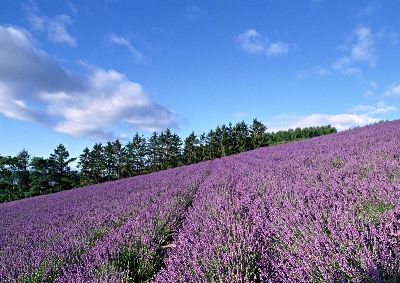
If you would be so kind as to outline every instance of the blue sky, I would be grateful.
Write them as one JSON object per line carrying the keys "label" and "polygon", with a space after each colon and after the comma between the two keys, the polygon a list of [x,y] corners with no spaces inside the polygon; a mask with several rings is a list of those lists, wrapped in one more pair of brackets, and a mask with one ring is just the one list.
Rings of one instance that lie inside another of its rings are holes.
{"label": "blue sky", "polygon": [[2,0],[0,6],[0,155],[13,155],[25,147],[31,154],[46,156],[60,143],[64,143],[74,157],[86,146],[92,146],[94,142],[118,138],[127,139],[137,131],[148,135],[153,131],[170,127],[183,137],[193,130],[197,133],[209,130],[219,124],[244,120],[250,122],[256,116],[272,130],[301,126],[332,124],[340,130],[385,119],[399,118],[400,86],[400,3],[396,1],[173,1],[88,1],[26,1]]}

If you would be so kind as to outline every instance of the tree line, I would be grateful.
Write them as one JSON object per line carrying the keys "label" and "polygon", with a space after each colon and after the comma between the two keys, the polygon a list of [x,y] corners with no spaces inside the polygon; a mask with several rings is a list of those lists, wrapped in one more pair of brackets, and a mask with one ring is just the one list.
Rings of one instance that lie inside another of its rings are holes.
{"label": "tree line", "polygon": [[2,202],[39,195],[50,193],[72,188],[79,185],[79,172],[70,168],[69,164],[77,158],[70,158],[67,150],[64,145],[60,144],[48,158],[38,157],[31,157],[25,149],[15,156],[0,156],[0,202]]}
{"label": "tree line", "polygon": [[[0,202],[2,202],[60,191],[80,186],[105,182],[156,171],[218,158],[258,148],[297,140],[310,138],[336,132],[335,128],[330,125],[326,126],[290,129],[285,131],[267,132],[267,127],[255,118],[249,126],[243,121],[238,123],[219,126],[209,132],[196,135],[193,131],[183,140],[175,133],[168,129],[159,133],[153,132],[151,136],[146,139],[143,135],[136,133],[129,142],[123,145],[119,139],[105,143],[97,143],[91,148],[86,147],[78,158],[71,158],[67,149],[61,143],[48,158],[40,157],[31,157],[27,151],[23,150],[15,156],[0,156]],[[70,169],[73,161],[77,161],[78,170]]]}

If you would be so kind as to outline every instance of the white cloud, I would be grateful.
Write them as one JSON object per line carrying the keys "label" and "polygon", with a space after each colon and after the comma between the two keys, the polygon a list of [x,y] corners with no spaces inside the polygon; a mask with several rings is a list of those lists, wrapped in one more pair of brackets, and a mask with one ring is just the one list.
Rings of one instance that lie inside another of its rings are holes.
{"label": "white cloud", "polygon": [[10,118],[34,122],[50,127],[54,130],[74,136],[99,137],[111,137],[119,134],[119,130],[133,127],[148,130],[159,130],[168,127],[177,128],[176,115],[166,108],[151,101],[149,97],[143,90],[141,85],[131,81],[124,75],[114,70],[106,70],[92,66],[86,66],[86,75],[76,75],[65,70],[54,60],[42,50],[35,47],[30,38],[29,33],[19,27],[8,27],[0,26],[0,81],[0,113]]}
{"label": "white cloud", "polygon": [[111,34],[109,38],[110,42],[114,44],[126,47],[133,56],[136,62],[142,62],[146,60],[145,56],[138,50],[136,49],[128,39],[128,38],[119,35],[113,34]]}
{"label": "white cloud", "polygon": [[248,53],[256,54],[260,54],[264,52],[267,48],[265,40],[264,40],[258,32],[254,29],[249,29],[242,33],[237,36],[237,42],[242,50]]}
{"label": "white cloud", "polygon": [[301,128],[306,127],[327,125],[329,124],[334,127],[339,131],[341,131],[358,126],[362,126],[371,123],[378,122],[379,119],[366,115],[348,114],[337,114],[333,115],[316,113],[304,116],[278,116],[273,118],[266,122],[266,124],[269,128],[269,131],[276,132],[274,131],[284,130],[292,128],[293,129],[299,127]]}
{"label": "white cloud", "polygon": [[387,96],[400,96],[400,84],[393,84],[388,86],[386,92],[384,94]]}
{"label": "white cloud", "polygon": [[362,75],[362,71],[354,65],[361,64],[365,64],[371,68],[375,67],[376,63],[375,46],[375,40],[374,36],[369,28],[362,26],[355,28],[353,33],[348,40],[348,42],[344,46],[340,47],[348,53],[348,54],[342,57],[335,61],[332,65],[334,69],[339,70],[348,75],[354,75],[358,76]]}
{"label": "white cloud", "polygon": [[265,54],[271,56],[282,55],[288,53],[289,49],[289,44],[281,41],[273,42],[270,43],[267,39],[262,36],[254,29],[249,29],[244,32],[238,35],[236,39],[237,45],[238,43],[239,48],[248,53],[253,54]]}
{"label": "white cloud", "polygon": [[45,117],[33,109],[29,108],[24,101],[20,100],[16,97],[10,96],[11,89],[6,85],[0,82],[0,112],[2,112],[4,116],[15,119],[27,121],[33,121],[40,122],[45,120]]}
{"label": "white cloud", "polygon": [[[386,40],[395,45],[398,44],[399,33],[391,30],[387,30],[383,29],[378,32],[374,33],[367,26],[358,26],[353,31],[345,43],[337,47],[345,54],[332,63],[329,69],[333,72],[338,71],[345,75],[352,76],[359,78],[362,78],[364,73],[363,71],[364,67],[374,68],[376,66],[378,59],[376,52],[376,43],[382,40]],[[313,75],[317,75],[318,69],[312,70],[313,68],[299,72],[297,75],[298,78],[302,78]],[[366,96],[371,96],[374,92],[370,90],[366,92]],[[329,71],[326,69],[329,74]]]}
{"label": "white cloud", "polygon": [[47,31],[48,39],[51,41],[59,43],[65,43],[70,45],[74,47],[77,45],[76,40],[73,36],[71,36],[67,30],[67,25],[71,25],[72,24],[72,20],[68,15],[62,14],[63,15],[58,15],[51,19],[47,21]]}
{"label": "white cloud", "polygon": [[397,108],[398,107],[385,105],[385,103],[381,101],[373,105],[356,105],[356,106],[352,108],[352,112],[357,113],[361,113],[367,115],[384,114],[397,111]]}
{"label": "white cloud", "polygon": [[279,55],[288,53],[289,49],[289,44],[279,41],[280,42],[271,43],[269,47],[268,47],[266,51],[267,55]]}
{"label": "white cloud", "polygon": [[355,30],[355,42],[351,48],[350,59],[356,61],[361,61],[365,62],[371,66],[371,67],[375,65],[374,44],[374,38],[369,28],[365,27],[360,27]]}
{"label": "white cloud", "polygon": [[400,95],[400,85],[396,85],[392,87],[391,90],[392,94],[396,95]]}
{"label": "white cloud", "polygon": [[332,114],[317,113],[308,115],[291,115],[283,116],[283,115],[274,117],[265,123],[269,127],[269,131],[275,132],[276,131],[300,127],[300,128],[313,126],[332,125],[339,131],[341,131],[358,126],[362,126],[382,120],[379,115],[397,111],[397,107],[385,105],[383,102],[379,102],[373,105],[358,105],[352,108],[348,113]]}
{"label": "white cloud", "polygon": [[68,15],[64,14],[57,15],[52,18],[42,15],[40,15],[40,11],[34,2],[30,2],[30,5],[26,5],[25,8],[27,15],[29,23],[30,22],[32,29],[42,32],[46,32],[48,40],[53,42],[60,43],[65,43],[71,46],[76,47],[77,43],[76,39],[67,31],[67,26],[72,25],[73,21]]}

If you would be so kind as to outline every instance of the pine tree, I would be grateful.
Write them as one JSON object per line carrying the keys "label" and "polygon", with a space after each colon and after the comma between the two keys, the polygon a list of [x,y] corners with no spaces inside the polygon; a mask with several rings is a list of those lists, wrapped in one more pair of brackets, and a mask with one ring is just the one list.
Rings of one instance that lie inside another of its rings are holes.
{"label": "pine tree", "polygon": [[105,169],[105,176],[104,176],[107,181],[115,180],[116,178],[116,170],[117,172],[116,165],[117,167],[113,143],[109,141],[103,148],[103,155],[105,159],[104,161]]}
{"label": "pine tree", "polygon": [[238,153],[246,151],[250,149],[250,137],[249,130],[247,124],[243,121],[238,123],[233,127],[233,132],[234,148],[233,153]]}
{"label": "pine tree", "polygon": [[172,133],[168,128],[166,132],[167,134],[167,164],[167,168],[172,168],[178,166],[181,158],[181,147],[182,143],[180,138],[177,134],[173,133]]}
{"label": "pine tree", "polygon": [[197,153],[199,148],[199,141],[196,136],[194,132],[191,132],[184,142],[183,156],[183,160],[184,164],[190,164],[194,163],[198,161]]}
{"label": "pine tree", "polygon": [[119,138],[112,143],[112,148],[114,157],[115,171],[115,178],[117,179],[121,179],[123,170],[125,158],[124,157],[124,148],[119,140]]}
{"label": "pine tree", "polygon": [[163,131],[159,136],[160,151],[159,152],[159,159],[161,163],[161,167],[164,169],[171,168],[178,166],[181,152],[180,145],[181,147],[181,142],[179,136],[171,132],[170,129]]}
{"label": "pine tree", "polygon": [[204,132],[200,135],[199,140],[200,145],[199,156],[199,160],[200,160],[204,161],[209,159],[210,153],[209,154],[210,149],[208,135],[207,136]]}
{"label": "pine tree", "polygon": [[133,176],[144,172],[146,164],[146,140],[143,135],[141,137],[137,132],[132,139],[125,147],[125,159],[123,172],[124,176]]}
{"label": "pine tree", "polygon": [[30,160],[30,156],[28,152],[24,149],[16,155],[13,159],[13,178],[15,189],[22,198],[29,190],[30,188],[30,176],[29,170]]}
{"label": "pine tree", "polygon": [[158,141],[158,143],[159,147],[157,159],[159,163],[159,169],[164,169],[168,168],[167,160],[168,156],[167,157],[168,143],[168,138],[167,134],[163,131],[159,134]]}
{"label": "pine tree", "polygon": [[210,131],[207,136],[208,144],[207,159],[213,159],[218,158],[222,156],[222,134],[221,127],[217,126],[215,130],[216,131],[210,130]]}
{"label": "pine tree", "polygon": [[0,201],[10,201],[14,199],[16,194],[13,190],[14,189],[13,184],[14,184],[13,179],[13,167],[14,161],[12,157],[10,156],[1,156],[0,159]]}
{"label": "pine tree", "polygon": [[148,140],[147,145],[147,150],[146,148],[148,159],[148,167],[150,171],[155,171],[160,169],[161,168],[160,155],[161,150],[159,136],[157,132],[153,132],[153,133]]}
{"label": "pine tree", "polygon": [[31,161],[31,174],[30,172],[31,180],[31,187],[29,193],[30,196],[41,195],[47,193],[51,191],[50,182],[50,171],[49,160],[41,157],[33,157]]}
{"label": "pine tree", "polygon": [[94,181],[91,177],[90,160],[90,151],[88,147],[85,147],[82,154],[79,156],[78,167],[81,168],[80,175],[80,185],[84,186],[87,185],[94,183]]}
{"label": "pine tree", "polygon": [[92,181],[92,183],[98,183],[102,182],[104,178],[105,164],[105,159],[103,149],[103,147],[101,143],[96,143],[90,152],[89,157],[89,164],[90,178]]}
{"label": "pine tree", "polygon": [[253,119],[253,121],[252,125],[250,129],[250,133],[252,149],[255,149],[266,145],[266,131],[267,129],[265,125],[256,119]]}
{"label": "pine tree", "polygon": [[67,189],[72,188],[75,182],[75,177],[71,170],[69,166],[70,163],[76,160],[76,158],[69,158],[69,153],[63,144],[59,144],[49,158],[50,173],[51,179],[52,184],[55,191],[58,191]]}
{"label": "pine tree", "polygon": [[234,141],[232,125],[230,122],[228,126],[224,125],[221,126],[221,156],[226,156],[230,155],[234,153],[234,145],[235,141]]}

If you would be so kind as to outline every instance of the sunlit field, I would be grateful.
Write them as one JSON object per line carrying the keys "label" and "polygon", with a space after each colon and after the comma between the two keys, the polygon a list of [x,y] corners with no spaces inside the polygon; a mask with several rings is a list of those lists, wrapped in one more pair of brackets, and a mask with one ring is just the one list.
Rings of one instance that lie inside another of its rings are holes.
{"label": "sunlit field", "polygon": [[279,282],[399,282],[400,272],[400,121],[393,121],[306,140],[259,149],[223,158],[102,184],[6,203],[0,205],[0,282],[142,282],[147,280],[157,282],[248,282],[252,281]]}

